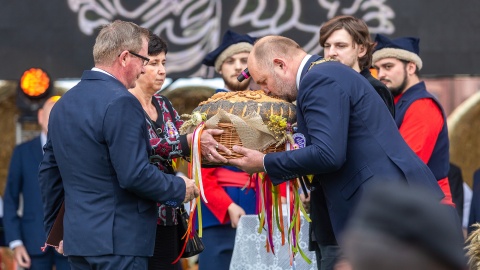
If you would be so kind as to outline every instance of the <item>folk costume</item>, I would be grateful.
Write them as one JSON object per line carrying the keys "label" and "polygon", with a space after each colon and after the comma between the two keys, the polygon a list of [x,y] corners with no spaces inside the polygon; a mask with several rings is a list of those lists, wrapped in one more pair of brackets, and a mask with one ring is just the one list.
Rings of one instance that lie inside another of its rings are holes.
{"label": "folk costume", "polygon": [[[394,98],[395,106],[395,121],[402,136],[410,147],[431,170],[437,179],[438,183],[445,195],[445,199],[441,202],[454,206],[452,199],[450,188],[448,181],[449,161],[449,143],[446,116],[441,105],[435,97],[427,91],[426,87],[424,82],[419,82]],[[422,67],[423,63],[419,55],[419,39],[415,38],[399,38],[391,40],[386,37],[378,34],[376,38],[377,45],[373,54],[373,63],[384,58],[396,58],[401,60],[415,62],[419,71]]]}
{"label": "folk costume", "polygon": [[[205,246],[205,250],[199,254],[199,270],[218,269],[229,269],[232,254],[235,241],[235,237],[236,229],[231,227],[228,211],[228,207],[232,202],[238,205],[244,210],[246,214],[256,214],[254,182],[249,181],[250,176],[246,173],[232,166],[220,166],[222,167],[202,168],[202,174],[205,196],[209,203],[202,202],[203,235],[202,240]],[[218,73],[224,61],[231,56],[243,52],[250,52],[253,46],[255,39],[247,35],[241,35],[232,31],[228,30],[223,37],[222,42],[218,48],[208,54],[205,58],[202,63],[208,66],[213,66]],[[227,92],[227,89],[217,89],[217,92]]]}

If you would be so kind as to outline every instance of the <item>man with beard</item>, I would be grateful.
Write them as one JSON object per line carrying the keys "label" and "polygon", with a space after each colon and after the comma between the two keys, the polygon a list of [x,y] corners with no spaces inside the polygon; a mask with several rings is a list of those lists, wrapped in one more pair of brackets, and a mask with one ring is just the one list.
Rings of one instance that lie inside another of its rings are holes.
{"label": "man with beard", "polygon": [[229,163],[243,169],[246,173],[267,172],[275,185],[306,175],[313,175],[311,197],[311,224],[316,242],[319,246],[315,253],[322,259],[316,261],[320,270],[333,269],[335,263],[340,257],[341,250],[338,244],[355,207],[365,192],[382,183],[395,183],[399,182],[429,190],[438,202],[442,199],[443,195],[432,173],[407,145],[399,133],[386,106],[366,79],[353,69],[339,62],[325,60],[318,56],[309,55],[293,40],[280,36],[267,36],[256,42],[248,59],[248,68],[253,80],[262,87],[266,94],[278,97],[291,102],[296,101],[297,127],[299,133],[305,137],[305,147],[296,150],[264,154],[265,153],[233,145],[233,150],[245,156],[237,159],[229,159]]}
{"label": "man with beard", "polygon": [[[223,166],[210,168],[202,168],[202,175],[205,195],[208,199],[208,203],[202,203],[203,233],[202,239],[206,248],[199,256],[199,269],[229,269],[235,241],[236,228],[241,216],[248,214],[255,214],[255,192],[252,180],[250,187],[244,190],[241,189],[250,181],[248,174],[232,166]],[[225,34],[219,47],[206,56],[202,63],[208,66],[214,66],[215,70],[223,77],[225,88],[216,90],[216,92],[240,91],[249,90],[250,78],[240,83],[237,78],[247,66],[247,60],[255,39],[247,35],[241,35],[229,30]]]}
{"label": "man with beard", "polygon": [[448,181],[449,161],[449,143],[446,117],[442,107],[435,97],[426,90],[425,82],[419,80],[419,71],[422,67],[422,61],[419,55],[419,39],[412,37],[404,37],[391,40],[383,35],[378,34],[375,39],[376,45],[373,55],[373,63],[378,72],[378,79],[387,86],[394,96],[395,108],[395,121],[402,136],[409,146],[432,171],[445,195],[443,203],[454,206]]}

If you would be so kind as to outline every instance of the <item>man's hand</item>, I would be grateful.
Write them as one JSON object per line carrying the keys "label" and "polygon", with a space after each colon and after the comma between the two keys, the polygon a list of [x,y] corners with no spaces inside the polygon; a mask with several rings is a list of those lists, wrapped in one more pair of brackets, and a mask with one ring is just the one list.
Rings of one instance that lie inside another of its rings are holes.
{"label": "man's hand", "polygon": [[300,196],[300,199],[306,212],[309,213],[310,213],[310,191],[308,194],[308,199],[303,192],[302,194],[301,192]]}
{"label": "man's hand", "polygon": [[59,254],[64,255],[63,244],[63,240],[61,240],[58,247],[55,247],[55,249]]}
{"label": "man's hand", "polygon": [[31,261],[29,256],[24,245],[20,245],[20,246],[15,247],[13,251],[14,253],[14,257],[19,266],[23,268],[30,268],[31,264]]}
{"label": "man's hand", "polygon": [[228,212],[230,219],[232,228],[237,228],[241,216],[246,215],[246,214],[243,208],[242,208],[238,205],[232,202],[228,207]]}
{"label": "man's hand", "polygon": [[237,146],[233,146],[233,151],[243,155],[244,157],[229,160],[229,164],[233,165],[250,174],[258,172],[264,172],[263,159],[265,154],[258,151],[249,149],[244,147]]}
{"label": "man's hand", "polygon": [[186,203],[194,199],[199,196],[200,193],[198,188],[196,187],[195,182],[193,179],[190,179],[184,176],[178,176],[180,177],[185,181],[186,189],[185,198],[183,202]]}
{"label": "man's hand", "polygon": [[223,133],[223,130],[217,129],[205,129],[202,133],[200,139],[202,156],[207,160],[211,162],[218,163],[226,163],[229,161],[221,155],[220,156],[219,150],[227,154],[227,155],[231,155],[231,151],[223,145],[218,143],[213,137],[213,135],[219,135]]}

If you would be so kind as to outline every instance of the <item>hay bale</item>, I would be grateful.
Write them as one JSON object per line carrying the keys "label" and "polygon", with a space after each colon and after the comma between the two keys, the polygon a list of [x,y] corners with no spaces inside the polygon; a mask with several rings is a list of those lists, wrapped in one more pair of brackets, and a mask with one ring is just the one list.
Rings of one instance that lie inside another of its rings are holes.
{"label": "hay bale", "polygon": [[472,186],[473,176],[474,171],[480,168],[480,92],[478,92],[466,100],[455,109],[450,115],[447,120],[449,129],[450,149],[450,158],[451,162],[457,165],[461,168],[463,177],[465,182]]}

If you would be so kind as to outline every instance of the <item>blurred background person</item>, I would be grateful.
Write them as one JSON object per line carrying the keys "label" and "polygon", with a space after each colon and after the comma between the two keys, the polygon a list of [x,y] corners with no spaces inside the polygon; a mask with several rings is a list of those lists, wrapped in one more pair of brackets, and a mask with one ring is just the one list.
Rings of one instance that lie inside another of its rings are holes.
{"label": "blurred background person", "polygon": [[354,270],[466,270],[466,257],[463,248],[463,237],[457,233],[457,225],[455,220],[451,218],[451,210],[449,206],[440,203],[428,192],[420,188],[397,184],[380,185],[365,194],[354,213],[341,240],[341,244],[344,248],[344,254]]}
{"label": "blurred background person", "polygon": [[[43,156],[43,152],[42,148],[46,141],[48,129],[48,123],[50,112],[55,103],[59,98],[59,96],[53,96],[47,100],[38,111],[38,122],[41,127],[41,131],[40,136],[34,138],[15,147],[11,160],[4,197],[4,225],[6,241],[10,248],[14,253],[14,257],[19,267],[30,269],[51,269],[55,265],[57,270],[70,269],[67,258],[56,252],[53,248],[49,247],[43,253],[40,248],[45,245],[46,237],[43,222],[43,213],[41,193],[38,181],[38,168]],[[22,215],[19,215],[20,202],[21,198],[23,199],[23,209],[21,209]]]}

